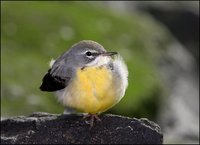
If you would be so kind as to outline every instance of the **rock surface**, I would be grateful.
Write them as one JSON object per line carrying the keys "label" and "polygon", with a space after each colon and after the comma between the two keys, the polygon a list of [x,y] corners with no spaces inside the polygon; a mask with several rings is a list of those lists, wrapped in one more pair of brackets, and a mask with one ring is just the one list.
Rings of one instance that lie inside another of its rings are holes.
{"label": "rock surface", "polygon": [[100,115],[101,122],[95,122],[94,126],[90,130],[90,127],[83,118],[83,115],[64,115],[52,114],[37,112],[39,113],[34,113],[28,117],[22,116],[1,120],[1,144],[20,144],[24,143],[29,144],[33,144],[37,143],[44,144],[52,143],[57,144],[69,144],[73,143],[88,144],[92,143],[94,144],[98,143],[109,144],[121,144],[119,143],[128,144],[163,144],[163,137],[159,126],[153,122],[143,118],[139,119],[131,118],[108,114]]}

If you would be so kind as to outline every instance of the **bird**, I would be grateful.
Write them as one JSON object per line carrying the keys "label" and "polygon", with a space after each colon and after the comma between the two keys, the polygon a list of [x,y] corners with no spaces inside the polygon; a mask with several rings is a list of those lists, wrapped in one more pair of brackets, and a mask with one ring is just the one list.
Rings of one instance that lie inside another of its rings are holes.
{"label": "bird", "polygon": [[111,52],[107,51],[102,45],[94,41],[90,40],[82,40],[72,45],[70,49],[63,53],[55,60],[50,60],[50,67],[47,72],[44,76],[39,90],[49,92],[54,92],[58,100],[65,108],[64,113],[69,114],[79,112],[87,114],[83,118],[90,118],[90,127],[92,127],[94,123],[94,120],[101,121],[101,119],[97,116],[111,108],[119,102],[123,97],[127,88],[128,84],[128,71],[127,66],[120,54],[116,52]]}

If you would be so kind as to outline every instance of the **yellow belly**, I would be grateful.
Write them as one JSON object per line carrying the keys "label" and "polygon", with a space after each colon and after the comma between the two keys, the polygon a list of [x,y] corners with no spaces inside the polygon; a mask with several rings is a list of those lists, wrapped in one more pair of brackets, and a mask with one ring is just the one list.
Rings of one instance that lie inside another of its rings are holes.
{"label": "yellow belly", "polygon": [[92,113],[97,113],[104,112],[115,104],[117,103],[117,99],[115,91],[115,86],[113,82],[113,77],[111,71],[109,70],[105,67],[100,68],[94,67],[90,67],[83,69],[84,70],[79,69],[75,78],[71,83],[67,90],[66,95],[64,98],[64,104],[71,107],[83,112]]}

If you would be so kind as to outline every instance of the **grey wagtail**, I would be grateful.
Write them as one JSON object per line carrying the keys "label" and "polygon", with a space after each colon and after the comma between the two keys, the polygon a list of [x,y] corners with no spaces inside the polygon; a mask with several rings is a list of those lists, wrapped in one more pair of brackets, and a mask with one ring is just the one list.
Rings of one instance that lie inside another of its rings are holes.
{"label": "grey wagtail", "polygon": [[[56,95],[60,103],[62,103],[66,109],[64,113],[76,111],[86,113],[88,113],[87,117],[91,117],[90,125],[93,126],[94,119],[100,120],[97,115],[107,110],[112,107],[119,102],[124,95],[126,89],[128,85],[128,72],[127,67],[122,58],[117,52],[107,52],[102,45],[96,42],[89,40],[84,40],[75,44],[67,51],[58,57],[57,59],[50,62],[50,68],[43,78],[40,88],[42,91],[55,92]],[[115,57],[110,57],[114,55],[118,55]]]}

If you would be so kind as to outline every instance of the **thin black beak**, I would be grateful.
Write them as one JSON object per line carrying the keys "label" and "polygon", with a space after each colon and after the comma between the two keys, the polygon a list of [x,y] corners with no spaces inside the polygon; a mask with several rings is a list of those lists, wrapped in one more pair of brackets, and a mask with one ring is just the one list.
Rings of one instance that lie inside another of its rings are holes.
{"label": "thin black beak", "polygon": [[110,56],[118,54],[117,52],[105,52],[100,55],[104,56]]}

